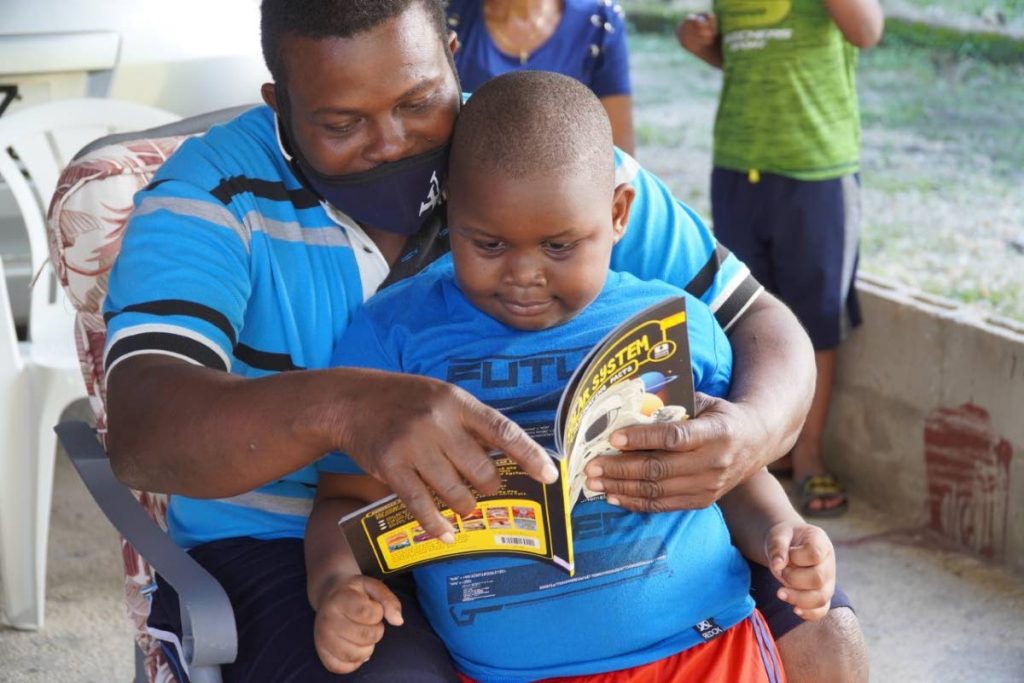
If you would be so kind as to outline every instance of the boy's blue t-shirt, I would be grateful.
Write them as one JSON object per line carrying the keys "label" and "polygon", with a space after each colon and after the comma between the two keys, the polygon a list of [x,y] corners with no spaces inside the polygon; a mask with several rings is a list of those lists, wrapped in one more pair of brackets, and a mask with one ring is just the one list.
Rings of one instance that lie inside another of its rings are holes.
{"label": "boy's blue t-shirt", "polygon": [[[483,682],[527,681],[557,676],[611,671],[653,662],[703,642],[707,619],[725,630],[752,613],[747,565],[733,545],[717,505],[701,510],[646,514],[632,513],[598,500],[579,502],[573,511],[576,571],[573,577],[543,562],[504,558],[478,558],[437,563],[414,571],[421,606],[463,673]],[[662,282],[643,282],[627,274],[611,273],[599,297],[577,317],[557,327],[529,332],[513,329],[474,308],[457,287],[449,257],[424,272],[377,295],[357,314],[334,355],[334,363],[421,374],[451,381],[528,428],[551,423],[565,382],[584,356],[611,328],[649,305],[685,292]],[[732,360],[729,343],[707,306],[686,294],[693,371],[696,389],[721,397],[729,387]],[[323,471],[355,473],[360,470],[344,456],[335,453],[316,465]]]}

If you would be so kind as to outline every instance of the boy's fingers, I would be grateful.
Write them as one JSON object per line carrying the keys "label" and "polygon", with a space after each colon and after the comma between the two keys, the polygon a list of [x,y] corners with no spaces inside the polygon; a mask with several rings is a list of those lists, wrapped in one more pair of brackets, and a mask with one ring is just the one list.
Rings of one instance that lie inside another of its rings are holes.
{"label": "boy's fingers", "polygon": [[793,529],[791,525],[785,524],[778,524],[771,528],[765,537],[765,556],[769,564],[769,568],[775,576],[781,580],[783,575],[783,571],[788,563],[792,562],[792,550],[791,545],[793,538]]}
{"label": "boy's fingers", "polygon": [[368,596],[380,604],[383,609],[384,619],[390,624],[394,626],[399,626],[403,624],[402,609],[401,603],[397,596],[382,582],[376,579],[364,577],[364,588]]}
{"label": "boy's fingers", "polygon": [[797,567],[791,564],[783,569],[779,578],[786,587],[796,590],[815,590],[828,589],[833,581],[831,577],[826,575],[817,567]]}
{"label": "boy's fingers", "polygon": [[383,608],[379,602],[371,597],[366,590],[367,577],[358,576],[351,579],[341,588],[343,592],[341,605],[344,618],[356,625],[365,626],[379,624],[383,617]]}
{"label": "boy's fingers", "polygon": [[354,672],[372,655],[375,646],[357,646],[346,642],[339,646],[332,644],[324,643],[317,639],[315,644],[318,655],[325,668],[335,674],[346,674]]}
{"label": "boy's fingers", "polygon": [[829,561],[834,552],[831,542],[822,528],[808,525],[800,528],[790,550],[790,561],[798,566],[806,567],[813,566]]}
{"label": "boy's fingers", "polygon": [[804,620],[812,621],[822,618],[830,610],[831,592],[822,590],[814,591],[800,591],[785,587],[778,590],[778,597],[785,602],[793,606],[794,612]]}
{"label": "boy's fingers", "polygon": [[790,547],[790,560],[793,565],[801,567],[811,567],[819,565],[827,556],[824,549],[815,545],[804,544],[796,546]]}

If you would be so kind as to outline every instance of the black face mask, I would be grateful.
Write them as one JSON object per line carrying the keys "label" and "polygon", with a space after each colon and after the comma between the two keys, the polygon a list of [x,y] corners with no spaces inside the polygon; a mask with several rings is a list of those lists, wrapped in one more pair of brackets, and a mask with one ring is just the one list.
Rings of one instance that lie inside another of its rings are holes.
{"label": "black face mask", "polygon": [[383,164],[364,172],[332,176],[320,173],[305,159],[297,145],[292,144],[288,136],[290,132],[290,115],[287,92],[278,88],[278,132],[285,150],[290,154],[292,167],[307,185],[324,200],[362,224],[400,235],[412,235],[418,231],[442,201],[442,190],[446,176],[449,144],[414,156]]}

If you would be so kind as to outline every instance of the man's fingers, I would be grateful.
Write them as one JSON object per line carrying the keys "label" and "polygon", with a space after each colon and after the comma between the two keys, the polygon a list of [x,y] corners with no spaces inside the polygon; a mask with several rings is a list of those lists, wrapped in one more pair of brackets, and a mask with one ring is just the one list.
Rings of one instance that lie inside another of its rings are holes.
{"label": "man's fingers", "polygon": [[[615,487],[624,485],[628,482],[642,479],[655,480],[663,480],[690,475],[699,471],[699,467],[689,467],[694,464],[693,459],[665,457],[662,453],[644,451],[598,457],[591,461],[585,469],[587,476],[594,481],[600,480],[602,488],[593,489],[610,491]],[[615,488],[616,492],[627,493],[631,492],[620,488]]]}
{"label": "man's fingers", "polygon": [[613,447],[623,451],[651,450],[656,451],[682,451],[687,443],[689,421],[682,423],[659,423],[643,425],[635,425],[619,429],[611,435],[610,442]]}
{"label": "man's fingers", "polygon": [[695,415],[690,417],[700,416],[703,412],[722,400],[702,392],[695,392],[694,396],[695,408]]}
{"label": "man's fingers", "polygon": [[[438,497],[457,513],[466,515],[476,507],[476,498],[464,479],[464,473],[457,469],[461,463],[456,463],[446,456],[436,455],[433,457],[416,463],[422,478],[429,488],[437,493]],[[473,456],[487,466],[496,477],[496,472],[492,461],[476,444],[466,443],[463,447],[474,451]]]}
{"label": "man's fingers", "polygon": [[427,532],[447,543],[454,542],[454,529],[437,508],[433,495],[415,470],[405,468],[401,471],[393,473],[389,481],[390,485],[412,514],[419,522]]}
{"label": "man's fingers", "polygon": [[558,477],[558,471],[547,452],[531,438],[515,423],[497,411],[470,398],[465,408],[464,413],[467,427],[478,439],[482,444],[504,453],[519,464],[523,471],[536,480],[545,483],[554,483]]}
{"label": "man's fingers", "polygon": [[607,495],[608,503],[627,510],[646,513],[663,512],[678,510],[696,509],[707,507],[710,503],[687,496],[680,496],[661,498],[656,499],[618,494]]}

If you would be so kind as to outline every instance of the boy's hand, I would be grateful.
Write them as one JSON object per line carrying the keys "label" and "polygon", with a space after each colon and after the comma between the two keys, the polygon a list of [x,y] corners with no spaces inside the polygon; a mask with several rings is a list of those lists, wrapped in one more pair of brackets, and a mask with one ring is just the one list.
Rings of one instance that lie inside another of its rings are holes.
{"label": "boy's hand", "polygon": [[779,598],[794,606],[794,612],[804,620],[815,621],[825,616],[829,610],[832,596],[834,592],[836,564],[832,543],[826,533],[819,527],[807,524],[795,525],[783,522],[770,527],[765,539],[765,551],[770,570],[783,584],[778,593]]}
{"label": "boy's hand", "polygon": [[706,13],[692,14],[688,15],[677,27],[677,38],[681,46],[688,51],[703,58],[707,51],[713,48],[718,31],[717,24],[717,18],[713,13]]}
{"label": "boy's hand", "polygon": [[384,633],[384,621],[394,626],[399,626],[403,623],[400,601],[389,588],[379,580],[358,575],[336,582],[320,601],[316,613],[314,637],[317,652],[324,666],[333,673],[344,674],[353,672],[369,659]]}

